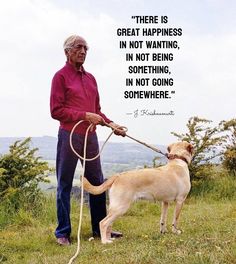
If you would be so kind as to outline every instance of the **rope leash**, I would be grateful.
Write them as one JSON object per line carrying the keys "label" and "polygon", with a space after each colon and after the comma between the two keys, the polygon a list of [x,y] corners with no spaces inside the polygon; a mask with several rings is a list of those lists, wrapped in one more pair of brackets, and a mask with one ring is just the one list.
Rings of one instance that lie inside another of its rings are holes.
{"label": "rope leash", "polygon": [[[126,133],[126,135],[125,136],[145,146],[151,149],[156,152],[161,154],[168,158],[167,153],[163,153],[162,151],[158,149],[153,146],[139,140],[131,136]],[[105,122],[104,123],[105,125],[111,128],[113,129],[111,130],[114,130],[115,133],[115,130],[119,130],[119,128],[116,128]],[[126,127],[122,126],[119,127],[125,129],[125,131],[129,131],[128,130]]]}
{"label": "rope leash", "polygon": [[[120,129],[121,127],[126,133],[128,130],[125,126],[121,126],[117,128],[105,122],[104,123],[104,124],[112,129],[112,131],[107,138],[103,144],[100,151],[99,152],[95,157],[91,158],[87,158],[86,155],[87,143],[88,133],[91,128],[94,124],[90,124],[85,133],[84,146],[83,152],[84,156],[83,157],[77,153],[73,146],[72,139],[73,134],[75,130],[81,123],[85,121],[86,120],[81,120],[75,124],[70,134],[70,146],[72,150],[78,158],[79,157],[82,161],[82,167],[81,188],[81,196],[80,211],[80,215],[78,228],[77,235],[77,249],[75,254],[71,258],[68,263],[68,264],[72,264],[79,254],[80,250],[80,237],[82,222],[83,207],[84,199],[83,200],[84,195],[83,180],[85,171],[85,167],[86,161],[91,161],[97,159],[101,154],[105,145],[115,131]],[[135,141],[153,150],[154,151],[159,153],[167,157],[167,154],[164,153],[160,150],[137,139],[134,138],[126,134],[124,135]]]}
{"label": "rope leash", "polygon": [[73,128],[70,134],[70,146],[72,150],[76,155],[82,159],[82,175],[83,177],[81,177],[81,197],[80,210],[80,214],[78,230],[77,235],[77,248],[76,252],[72,258],[70,259],[68,264],[72,264],[73,262],[77,257],[79,253],[80,249],[80,237],[82,221],[83,205],[84,201],[83,200],[84,195],[83,180],[85,169],[86,155],[87,142],[88,132],[92,126],[92,124],[87,128],[85,136],[84,147],[83,151],[84,155],[84,157],[82,157],[77,153],[73,147],[72,140],[73,133],[75,129],[79,124],[83,122],[84,121],[79,121]]}

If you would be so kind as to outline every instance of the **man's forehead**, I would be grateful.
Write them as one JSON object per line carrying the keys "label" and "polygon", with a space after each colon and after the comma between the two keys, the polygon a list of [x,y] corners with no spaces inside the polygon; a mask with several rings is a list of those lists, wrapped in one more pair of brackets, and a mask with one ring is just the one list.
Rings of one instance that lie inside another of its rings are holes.
{"label": "man's forehead", "polygon": [[79,44],[86,45],[87,47],[87,42],[82,38],[77,38],[74,42],[74,46]]}

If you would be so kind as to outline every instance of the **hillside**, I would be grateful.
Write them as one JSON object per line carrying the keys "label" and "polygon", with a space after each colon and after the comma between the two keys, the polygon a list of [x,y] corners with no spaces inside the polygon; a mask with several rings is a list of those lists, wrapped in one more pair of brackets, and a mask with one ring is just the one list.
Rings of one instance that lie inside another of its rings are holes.
{"label": "hillside", "polygon": [[[134,167],[152,164],[153,157],[160,156],[161,161],[165,162],[165,159],[157,153],[147,148],[142,145],[135,143],[118,143],[108,142],[104,149],[102,154],[101,159],[103,163],[124,164],[132,164]],[[39,149],[38,154],[45,160],[55,160],[56,154],[57,137],[44,136],[42,137],[32,137],[32,147],[36,147]],[[8,152],[9,145],[17,140],[21,140],[25,138],[7,137],[0,137],[0,154],[4,154]],[[165,151],[167,147],[159,145],[160,146],[155,146],[163,151]],[[100,142],[100,146],[101,146],[103,142]]]}

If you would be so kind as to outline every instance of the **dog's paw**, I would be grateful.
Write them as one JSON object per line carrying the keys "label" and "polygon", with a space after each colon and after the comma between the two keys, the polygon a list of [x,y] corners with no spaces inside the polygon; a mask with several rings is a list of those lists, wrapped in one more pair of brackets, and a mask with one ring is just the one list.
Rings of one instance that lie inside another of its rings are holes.
{"label": "dog's paw", "polygon": [[175,234],[179,235],[183,232],[182,231],[173,226],[172,227],[172,232]]}
{"label": "dog's paw", "polygon": [[166,228],[161,227],[160,229],[160,233],[163,234],[164,234],[168,232]]}
{"label": "dog's paw", "polygon": [[166,224],[164,222],[160,222],[160,233],[163,234],[167,233],[167,231]]}
{"label": "dog's paw", "polygon": [[109,239],[104,240],[100,241],[103,243],[101,244],[106,244],[113,243],[113,241]]}
{"label": "dog's paw", "polygon": [[178,229],[177,230],[176,234],[179,235],[183,232],[182,231]]}

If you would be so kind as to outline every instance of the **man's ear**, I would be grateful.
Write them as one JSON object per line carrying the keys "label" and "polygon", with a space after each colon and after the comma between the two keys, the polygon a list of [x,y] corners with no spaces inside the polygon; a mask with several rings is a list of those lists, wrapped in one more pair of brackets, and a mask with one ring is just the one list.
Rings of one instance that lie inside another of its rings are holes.
{"label": "man's ear", "polygon": [[192,155],[193,155],[193,146],[189,143],[187,147],[188,152]]}
{"label": "man's ear", "polygon": [[68,61],[69,57],[69,52],[70,54],[69,50],[70,51],[69,49],[65,49],[64,51]]}

